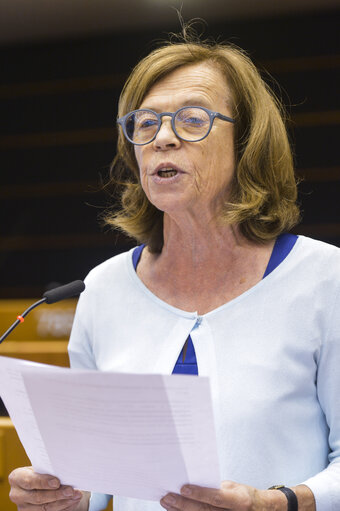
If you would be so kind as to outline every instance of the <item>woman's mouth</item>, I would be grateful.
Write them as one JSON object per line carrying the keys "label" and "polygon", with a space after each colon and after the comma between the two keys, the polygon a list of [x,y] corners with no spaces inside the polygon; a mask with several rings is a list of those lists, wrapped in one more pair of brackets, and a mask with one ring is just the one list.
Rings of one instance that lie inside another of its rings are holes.
{"label": "woman's mouth", "polygon": [[153,169],[151,173],[151,177],[154,183],[162,185],[162,184],[167,185],[175,184],[177,181],[181,180],[181,178],[185,172],[175,164],[171,162],[164,162]]}
{"label": "woman's mouth", "polygon": [[169,178],[174,176],[177,174],[177,170],[176,170],[172,168],[163,168],[157,171],[157,175],[162,178]]}

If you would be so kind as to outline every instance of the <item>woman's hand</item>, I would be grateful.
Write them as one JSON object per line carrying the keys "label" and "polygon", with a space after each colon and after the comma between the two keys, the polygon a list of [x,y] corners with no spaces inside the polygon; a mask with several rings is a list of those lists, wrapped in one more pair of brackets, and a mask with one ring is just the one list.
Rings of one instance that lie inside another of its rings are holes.
{"label": "woman's hand", "polygon": [[191,485],[185,485],[181,490],[181,495],[171,493],[162,498],[160,502],[163,507],[169,511],[220,511],[220,509],[234,511],[282,511],[287,511],[287,499],[280,491],[270,490],[261,490],[248,486],[228,481],[223,481],[220,489],[207,488]]}
{"label": "woman's hand", "polygon": [[9,481],[11,488],[9,497],[17,506],[19,511],[87,511],[89,502],[90,494],[73,488],[70,486],[61,485],[59,480],[55,477],[50,475],[35,473],[32,467],[24,467],[13,470],[9,476]]}

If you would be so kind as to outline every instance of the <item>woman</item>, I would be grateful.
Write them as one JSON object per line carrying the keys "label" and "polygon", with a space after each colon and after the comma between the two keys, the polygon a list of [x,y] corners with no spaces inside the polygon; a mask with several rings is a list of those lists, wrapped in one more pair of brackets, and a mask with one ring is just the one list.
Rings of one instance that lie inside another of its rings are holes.
{"label": "woman", "polygon": [[[69,347],[71,366],[104,370],[153,373],[188,372],[210,376],[212,390],[222,477],[224,481],[219,489],[184,486],[180,495],[167,495],[159,503],[168,510],[199,511],[204,509],[329,511],[340,508],[340,371],[340,323],[339,319],[340,249],[300,236],[286,234],[299,219],[291,152],[278,104],[244,53],[230,46],[189,43],[164,45],[140,62],[125,85],[120,99],[118,153],[114,167],[130,174],[123,187],[121,211],[106,218],[110,224],[123,230],[142,243],[138,248],[104,262],[88,275],[86,292],[80,298]],[[90,494],[59,485],[58,480],[23,467],[11,473],[11,497],[20,510],[99,510],[105,507],[110,496]],[[115,510],[145,510],[160,509],[158,504],[115,496]],[[266,489],[278,483],[290,488]]]}

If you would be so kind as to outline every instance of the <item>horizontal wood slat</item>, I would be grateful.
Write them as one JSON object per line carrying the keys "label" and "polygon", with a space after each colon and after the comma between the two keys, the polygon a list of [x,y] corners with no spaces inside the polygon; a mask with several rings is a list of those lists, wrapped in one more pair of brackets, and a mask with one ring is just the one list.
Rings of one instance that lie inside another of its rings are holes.
{"label": "horizontal wood slat", "polygon": [[305,181],[312,182],[329,182],[336,181],[340,182],[340,166],[336,166],[332,167],[328,167],[322,168],[317,167],[315,168],[301,169],[297,169],[297,175]]}
{"label": "horizontal wood slat", "polygon": [[[117,134],[117,130],[114,125],[110,128],[99,128],[80,130],[71,130],[51,132],[32,133],[2,136],[0,140],[0,149],[20,149],[36,147],[61,146],[72,145],[80,145],[92,143],[110,142],[115,143]],[[299,127],[310,127],[340,124],[340,110],[331,110],[328,111],[296,113],[291,116],[291,123]]]}
{"label": "horizontal wood slat", "polygon": [[39,95],[69,94],[70,93],[97,90],[99,91],[105,89],[120,88],[122,87],[127,76],[125,73],[116,73],[106,75],[81,77],[77,77],[68,79],[60,79],[56,80],[32,82],[8,84],[0,85],[0,99],[11,99]]}
{"label": "horizontal wood slat", "polygon": [[340,123],[340,110],[329,110],[331,111],[308,112],[304,112],[293,114],[291,118],[291,122],[299,127],[309,127],[331,125],[335,125]]}
{"label": "horizontal wood slat", "polygon": [[[0,244],[0,252],[28,251],[45,250],[52,250],[61,249],[66,250],[74,248],[85,248],[117,246],[116,237],[120,236],[110,232],[109,235],[93,233],[94,234],[75,234],[52,236],[34,236],[30,235],[24,236],[2,237]],[[340,223],[329,223],[325,224],[310,224],[306,225],[302,224],[295,228],[294,232],[307,235],[313,235],[321,238],[326,237],[340,237]],[[119,243],[119,247],[123,250],[126,244]]]}
{"label": "horizontal wood slat", "polygon": [[101,233],[79,234],[73,234],[56,235],[42,236],[37,236],[27,235],[2,237],[0,240],[0,252],[48,250],[49,251],[59,249],[81,248],[86,247],[106,247],[111,245],[113,246],[115,242],[115,234],[108,233],[107,235]]}
{"label": "horizontal wood slat", "polygon": [[[72,182],[59,182],[28,184],[21,184],[5,185],[0,188],[0,200],[3,199],[36,198],[53,197],[74,196],[99,193],[104,190],[103,184],[98,181],[74,181]],[[320,168],[322,167],[302,169],[297,169],[296,174],[305,181],[320,182],[325,182],[340,181],[340,166]]]}
{"label": "horizontal wood slat", "polygon": [[[115,88],[121,88],[127,77],[127,73],[115,73],[95,76],[75,77],[67,79],[7,84],[0,85],[0,99],[11,99],[21,97],[40,95],[65,94],[77,92]],[[263,60],[258,63],[259,67],[274,73],[280,74],[281,73],[308,71],[313,71],[340,68],[340,55],[322,55],[320,56],[289,58],[270,60]]]}
{"label": "horizontal wood slat", "polygon": [[328,69],[340,68],[340,55],[322,55],[320,56],[302,57],[267,60],[261,62],[260,66],[269,71],[277,74],[290,72],[291,73],[305,71],[320,71]]}
{"label": "horizontal wood slat", "polygon": [[59,340],[55,341],[45,340],[33,341],[29,340],[25,341],[17,341],[7,340],[3,344],[1,348],[1,355],[12,356],[16,356],[21,353],[22,355],[31,353],[34,354],[49,354],[54,353],[63,354],[67,353],[68,340]]}
{"label": "horizontal wood slat", "polygon": [[[32,310],[23,323],[19,324],[10,334],[7,341],[1,345],[0,354],[7,353],[6,350],[10,348],[9,342],[23,342],[21,350],[24,354],[28,342],[34,341],[36,344],[32,345],[31,349],[35,352],[44,352],[48,353],[49,351],[62,352],[59,344],[46,344],[47,341],[52,341],[57,343],[68,340],[70,334],[77,302],[77,298],[67,299],[53,305],[43,304]],[[22,314],[26,309],[37,300],[31,294],[32,298],[22,299],[12,299],[0,300],[0,329],[1,333],[5,332],[15,320],[18,314]],[[18,349],[13,347],[14,350]]]}
{"label": "horizontal wood slat", "polygon": [[102,187],[98,182],[75,181],[77,182],[45,183],[5,185],[0,188],[0,199],[8,199],[31,198],[56,197],[72,196],[95,193],[101,191]]}
{"label": "horizontal wood slat", "polygon": [[32,362],[37,362],[40,364],[45,364],[54,365],[62,367],[70,367],[70,362],[67,351],[68,341],[24,341],[20,342],[16,341],[6,341],[1,346],[1,355],[5,357],[19,358],[25,360],[29,360]]}
{"label": "horizontal wood slat", "polygon": [[326,224],[302,224],[293,229],[295,233],[307,236],[319,238],[335,238],[340,237],[340,223],[328,223]]}
{"label": "horizontal wood slat", "polygon": [[0,149],[22,149],[34,147],[62,146],[71,145],[80,145],[92,143],[115,142],[116,138],[116,127],[104,128],[99,128],[79,130],[71,130],[51,132],[31,133],[15,135],[9,135],[1,137],[0,142]]}
{"label": "horizontal wood slat", "polygon": [[14,341],[6,340],[1,346],[1,355],[20,359],[29,360],[34,362],[59,366],[65,367],[69,367],[70,363],[69,364],[68,350],[67,352],[68,341]]}

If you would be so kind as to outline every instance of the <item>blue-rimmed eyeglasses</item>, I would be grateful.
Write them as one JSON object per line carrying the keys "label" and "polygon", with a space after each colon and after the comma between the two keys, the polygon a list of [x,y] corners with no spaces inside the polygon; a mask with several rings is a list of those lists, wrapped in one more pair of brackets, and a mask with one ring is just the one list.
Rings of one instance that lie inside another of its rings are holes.
{"label": "blue-rimmed eyeglasses", "polygon": [[122,127],[125,137],[132,143],[136,145],[144,145],[150,143],[155,139],[161,127],[162,117],[167,116],[171,117],[171,122],[172,128],[177,137],[183,141],[196,142],[201,141],[209,135],[215,118],[234,123],[234,119],[200,106],[188,106],[178,109],[175,113],[169,112],[157,113],[149,109],[140,109],[130,112],[116,121]]}

